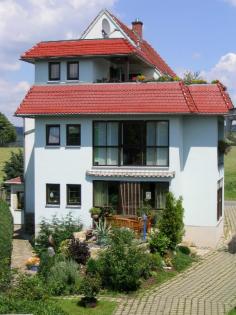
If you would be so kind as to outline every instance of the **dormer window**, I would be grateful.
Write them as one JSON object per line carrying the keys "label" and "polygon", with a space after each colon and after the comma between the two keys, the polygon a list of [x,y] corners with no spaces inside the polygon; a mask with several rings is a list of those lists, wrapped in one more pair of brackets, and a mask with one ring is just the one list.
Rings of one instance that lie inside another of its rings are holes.
{"label": "dormer window", "polygon": [[67,80],[79,80],[79,63],[77,62],[68,62],[67,65]]}
{"label": "dormer window", "polygon": [[59,81],[60,79],[60,62],[50,62],[49,65],[49,81]]}

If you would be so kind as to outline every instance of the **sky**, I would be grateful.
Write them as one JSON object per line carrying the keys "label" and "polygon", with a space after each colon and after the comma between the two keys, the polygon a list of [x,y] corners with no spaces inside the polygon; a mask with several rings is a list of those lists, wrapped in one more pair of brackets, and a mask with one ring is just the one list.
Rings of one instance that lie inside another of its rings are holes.
{"label": "sky", "polygon": [[19,60],[21,54],[38,42],[44,40],[50,40],[79,38],[82,32],[101,9],[106,8],[128,25],[137,17],[144,23],[144,36],[178,75],[182,75],[187,71],[199,71],[203,77],[209,81],[219,79],[227,88],[236,106],[236,0],[136,0],[0,0],[0,109],[15,125],[22,126],[22,119],[14,117],[14,113],[27,91],[34,82],[34,66]]}

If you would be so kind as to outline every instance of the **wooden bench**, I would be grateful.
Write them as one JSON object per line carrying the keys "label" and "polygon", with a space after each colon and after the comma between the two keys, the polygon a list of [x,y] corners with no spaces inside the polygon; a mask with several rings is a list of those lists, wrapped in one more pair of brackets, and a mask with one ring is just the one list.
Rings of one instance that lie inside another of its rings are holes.
{"label": "wooden bench", "polygon": [[[141,234],[143,230],[143,220],[140,218],[133,216],[134,217],[118,215],[112,215],[114,216],[106,217],[107,224],[110,224],[111,226],[120,227],[124,227],[129,228],[135,231],[136,233]],[[147,223],[147,231],[149,231],[151,227],[151,223],[149,219]]]}

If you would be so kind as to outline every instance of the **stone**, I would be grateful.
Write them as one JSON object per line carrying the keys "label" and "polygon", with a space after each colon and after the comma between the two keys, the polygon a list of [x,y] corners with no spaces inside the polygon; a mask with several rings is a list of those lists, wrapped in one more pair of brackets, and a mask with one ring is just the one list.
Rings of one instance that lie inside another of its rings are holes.
{"label": "stone", "polygon": [[232,238],[228,244],[228,249],[229,253],[234,254],[236,253],[236,234],[234,234]]}
{"label": "stone", "polygon": [[81,231],[79,232],[74,232],[73,234],[74,238],[80,240],[78,241],[84,242],[86,239],[86,231]]}

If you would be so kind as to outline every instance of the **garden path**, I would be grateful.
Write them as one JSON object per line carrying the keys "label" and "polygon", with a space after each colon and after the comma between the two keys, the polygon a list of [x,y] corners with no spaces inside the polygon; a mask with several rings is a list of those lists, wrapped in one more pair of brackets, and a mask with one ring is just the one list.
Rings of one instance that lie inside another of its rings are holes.
{"label": "garden path", "polygon": [[11,264],[12,268],[16,268],[20,270],[21,271],[26,271],[26,267],[25,264],[26,260],[32,256],[32,248],[30,243],[26,236],[23,233],[20,228],[16,228],[14,231],[13,242],[13,246]]}
{"label": "garden path", "polygon": [[[182,315],[224,315],[236,305],[236,256],[228,253],[224,245],[217,250],[211,252],[207,255],[200,262],[196,263],[190,268],[173,279],[156,288],[153,289],[135,298],[130,298],[119,305],[115,312],[115,315],[157,315],[161,314]],[[225,212],[225,230],[228,236],[236,233],[236,202],[226,203]]]}

